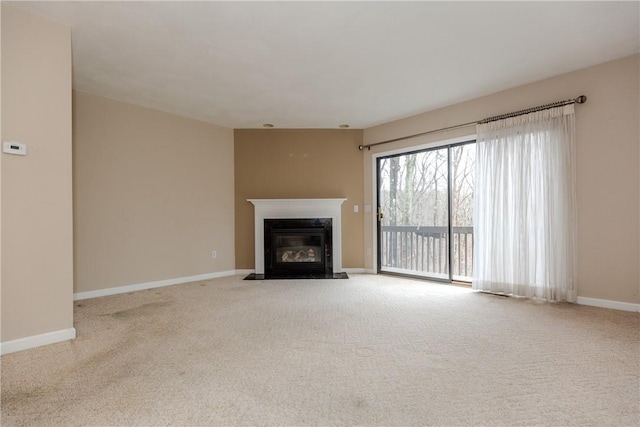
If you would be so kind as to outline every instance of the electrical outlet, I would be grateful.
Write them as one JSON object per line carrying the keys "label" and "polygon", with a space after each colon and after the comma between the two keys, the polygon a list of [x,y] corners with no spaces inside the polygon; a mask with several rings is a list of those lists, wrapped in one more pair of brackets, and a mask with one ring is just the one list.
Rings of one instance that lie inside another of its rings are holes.
{"label": "electrical outlet", "polygon": [[217,250],[216,252],[215,250],[211,252],[211,255],[212,259],[218,258],[217,257]]}
{"label": "electrical outlet", "polygon": [[3,151],[4,153],[20,155],[26,156],[27,152],[27,148],[26,144],[14,141],[4,141],[3,144]]}

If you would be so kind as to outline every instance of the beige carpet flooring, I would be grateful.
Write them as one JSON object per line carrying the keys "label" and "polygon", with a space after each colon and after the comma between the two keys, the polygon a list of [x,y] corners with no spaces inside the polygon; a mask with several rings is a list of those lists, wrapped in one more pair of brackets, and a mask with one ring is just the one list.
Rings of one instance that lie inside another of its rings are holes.
{"label": "beige carpet flooring", "polygon": [[565,304],[549,304],[472,292],[464,288],[382,276],[354,275],[348,280],[244,281],[238,276],[75,302],[76,340],[2,356],[2,425],[426,425],[640,425],[640,314]]}

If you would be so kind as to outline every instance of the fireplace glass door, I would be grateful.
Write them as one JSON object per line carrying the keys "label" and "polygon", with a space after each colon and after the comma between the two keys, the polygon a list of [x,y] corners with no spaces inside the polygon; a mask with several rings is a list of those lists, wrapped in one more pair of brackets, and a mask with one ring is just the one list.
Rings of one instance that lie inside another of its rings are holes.
{"label": "fireplace glass door", "polygon": [[315,263],[322,262],[324,243],[324,234],[306,230],[291,230],[290,231],[278,232],[274,232],[275,260],[278,263]]}
{"label": "fireplace glass door", "polygon": [[291,276],[302,277],[306,275],[323,274],[332,274],[331,247],[331,219],[270,219],[265,221],[265,275],[270,276]]}

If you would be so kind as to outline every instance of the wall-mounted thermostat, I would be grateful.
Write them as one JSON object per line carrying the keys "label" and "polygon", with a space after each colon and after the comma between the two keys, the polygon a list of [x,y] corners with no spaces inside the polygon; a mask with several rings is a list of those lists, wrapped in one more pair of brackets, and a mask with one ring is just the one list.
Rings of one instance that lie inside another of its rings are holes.
{"label": "wall-mounted thermostat", "polygon": [[4,153],[20,155],[26,155],[27,153],[27,148],[26,144],[13,141],[7,141],[3,142],[3,151]]}

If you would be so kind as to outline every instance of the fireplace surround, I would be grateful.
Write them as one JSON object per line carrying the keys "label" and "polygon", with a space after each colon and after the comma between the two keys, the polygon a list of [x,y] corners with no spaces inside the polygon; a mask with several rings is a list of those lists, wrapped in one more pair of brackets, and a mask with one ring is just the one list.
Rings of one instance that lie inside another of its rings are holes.
{"label": "fireplace surround", "polygon": [[[298,257],[299,267],[285,266],[285,268],[301,269],[299,276],[304,276],[303,271],[315,271],[314,275],[329,277],[347,277],[342,271],[342,264],[341,207],[346,199],[248,199],[254,206],[255,260],[255,270],[254,277],[259,278],[265,278],[266,268],[267,263],[265,249],[265,225],[267,220],[281,220],[302,221],[298,225],[318,220],[330,223],[330,235],[321,243],[317,235],[311,240],[310,244],[301,246],[311,246],[313,250],[312,256],[308,251],[306,255],[297,248],[299,241],[288,242],[291,249],[283,249],[280,253],[279,268],[285,263],[293,264],[289,257]],[[331,243],[330,253],[316,253],[318,244],[325,244],[328,239]],[[315,261],[311,261],[311,256],[316,257],[323,256],[325,261],[322,274]],[[284,227],[296,229],[296,223],[289,224]],[[310,236],[303,233],[297,238]],[[281,233],[277,238],[288,237]],[[286,255],[287,260],[282,261],[282,255]],[[306,261],[299,262],[303,257]],[[288,250],[291,254],[285,254]],[[289,237],[293,236],[289,232]]]}

